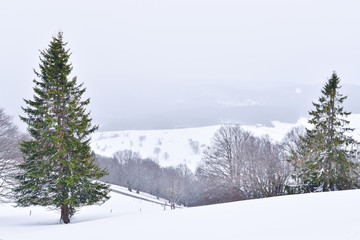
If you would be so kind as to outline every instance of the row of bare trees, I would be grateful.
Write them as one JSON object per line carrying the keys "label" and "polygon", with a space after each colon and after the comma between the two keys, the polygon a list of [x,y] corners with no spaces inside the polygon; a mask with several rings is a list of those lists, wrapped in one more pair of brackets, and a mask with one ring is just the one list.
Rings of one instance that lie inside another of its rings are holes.
{"label": "row of bare trees", "polygon": [[[196,175],[203,187],[203,202],[208,203],[215,203],[247,199],[259,198],[282,195],[286,193],[286,184],[290,175],[290,168],[287,159],[290,149],[286,144],[281,144],[275,143],[268,137],[256,137],[250,132],[243,129],[238,125],[230,125],[221,127],[213,137],[211,145],[206,148],[203,154],[203,160],[201,165],[197,168]],[[289,133],[287,137],[291,138],[293,134]]]}
{"label": "row of bare trees", "polygon": [[189,206],[190,205],[195,205],[193,190],[194,184],[196,184],[195,177],[191,171],[186,165],[182,164],[176,167],[162,167],[156,162],[148,158],[141,158],[139,153],[128,150],[123,150],[115,153],[111,158],[98,155],[96,157],[98,164],[101,168],[107,168],[109,172],[109,175],[102,178],[103,181],[114,184],[126,187],[131,191],[138,192],[146,192],[158,197],[168,199],[171,203],[175,203]]}

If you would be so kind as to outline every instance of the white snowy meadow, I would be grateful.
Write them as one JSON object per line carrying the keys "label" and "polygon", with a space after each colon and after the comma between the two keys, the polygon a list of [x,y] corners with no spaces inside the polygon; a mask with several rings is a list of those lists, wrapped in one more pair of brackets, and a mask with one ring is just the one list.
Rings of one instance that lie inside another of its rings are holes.
{"label": "white snowy meadow", "polygon": [[[167,206],[164,212],[164,206],[112,192],[111,199],[101,206],[84,207],[75,215],[70,224],[59,224],[58,213],[40,207],[20,208],[15,208],[10,204],[0,205],[0,239],[7,240],[14,240],[25,239],[30,240],[85,239],[89,240],[110,239],[203,239],[211,240],[230,239],[262,240],[267,239],[300,239],[353,240],[360,239],[360,190],[349,190],[336,192],[316,193],[259,199],[200,207],[178,209],[172,210]],[[126,188],[121,190],[127,192]]]}

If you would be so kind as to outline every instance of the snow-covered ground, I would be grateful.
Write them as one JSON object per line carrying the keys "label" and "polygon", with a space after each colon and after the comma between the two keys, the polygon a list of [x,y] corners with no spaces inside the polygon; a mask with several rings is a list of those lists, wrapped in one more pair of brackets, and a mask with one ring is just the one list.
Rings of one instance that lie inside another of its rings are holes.
{"label": "snow-covered ground", "polygon": [[166,239],[196,239],[217,240],[221,239],[234,240],[244,239],[249,240],[313,239],[320,240],[355,240],[360,239],[360,190],[351,190],[336,192],[285,196],[200,207],[171,210],[167,208],[166,210],[160,205],[113,193],[111,199],[101,206],[84,207],[73,219],[71,223],[67,225],[58,223],[59,213],[38,207],[24,208],[14,208],[8,204],[0,205],[0,239],[7,240],[43,240],[84,239],[88,240],[109,239],[155,239],[159,240]]}
{"label": "snow-covered ground", "polygon": [[[90,227],[92,222],[106,222],[106,219],[112,219],[121,216],[124,218],[134,215],[138,218],[149,213],[161,212],[165,210],[170,210],[170,204],[164,199],[159,199],[151,195],[144,193],[137,194],[130,192],[125,188],[115,185],[111,185],[112,189],[137,197],[145,198],[145,200],[138,199],[123,195],[115,192],[111,192],[111,198],[101,206],[97,205],[89,207],[84,207],[79,210],[71,220],[73,227],[73,233],[81,239],[96,239],[85,233],[92,229],[87,229],[84,233],[80,233],[85,230],[81,226],[87,225]],[[61,234],[57,233],[56,236],[51,234],[52,230],[61,232],[61,225],[59,223],[60,212],[55,210],[51,210],[41,207],[31,207],[23,208],[13,207],[14,204],[0,204],[0,240],[17,239],[62,239]],[[71,234],[67,234],[65,239],[76,239]],[[92,230],[100,231],[102,227],[96,227]],[[112,233],[115,236],[116,231],[120,230],[120,226]],[[82,238],[83,234],[91,238]],[[75,227],[78,226],[79,230]]]}
{"label": "snow-covered ground", "polygon": [[[214,134],[221,126],[218,125],[205,127],[180,129],[160,130],[136,130],[105,132],[100,132],[93,134],[91,146],[94,151],[98,154],[111,157],[118,151],[129,149],[133,151],[139,152],[142,157],[149,157],[157,161],[161,166],[175,166],[184,162],[193,172],[201,159],[201,154],[205,147],[209,145]],[[261,125],[255,126],[242,126],[247,130],[251,131],[257,136],[267,135],[275,141],[281,141],[285,134],[293,127],[301,125],[307,125],[307,118],[301,118],[295,123],[285,123],[277,121],[273,121],[271,127]],[[353,114],[350,118],[352,128],[357,128],[353,136],[360,140],[360,114]]]}

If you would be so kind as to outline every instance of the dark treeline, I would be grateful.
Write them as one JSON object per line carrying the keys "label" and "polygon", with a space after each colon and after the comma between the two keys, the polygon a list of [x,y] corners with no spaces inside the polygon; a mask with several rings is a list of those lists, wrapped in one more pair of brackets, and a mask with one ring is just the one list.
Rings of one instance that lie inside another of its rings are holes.
{"label": "dark treeline", "polygon": [[108,169],[109,175],[102,178],[101,180],[109,183],[127,187],[130,191],[139,192],[146,192],[158,197],[164,198],[174,203],[180,204],[188,206],[193,206],[198,204],[196,198],[196,182],[195,177],[191,171],[186,165],[180,165],[176,167],[162,167],[154,161],[148,158],[141,158],[139,154],[130,150],[116,152],[112,158],[96,155],[96,160],[100,167]]}

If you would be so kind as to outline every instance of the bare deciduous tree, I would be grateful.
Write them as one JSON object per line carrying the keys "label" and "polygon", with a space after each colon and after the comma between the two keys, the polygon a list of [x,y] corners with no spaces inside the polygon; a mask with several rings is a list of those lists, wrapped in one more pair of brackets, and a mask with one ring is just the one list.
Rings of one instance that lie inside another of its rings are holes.
{"label": "bare deciduous tree", "polygon": [[303,143],[301,140],[301,137],[304,137],[306,133],[306,128],[303,126],[299,126],[291,129],[284,137],[282,145],[286,155],[290,156],[295,150],[295,152],[298,151]]}
{"label": "bare deciduous tree", "polygon": [[3,109],[0,109],[0,202],[8,201],[11,193],[11,189],[13,185],[13,175],[16,170],[16,165],[21,159],[21,154],[18,147],[18,142],[20,138],[20,135],[16,126],[12,123],[12,119],[10,116],[6,115]]}
{"label": "bare deciduous tree", "polygon": [[213,137],[211,146],[205,149],[202,164],[197,170],[197,176],[207,182],[206,186],[208,187],[210,192],[213,191],[213,196],[223,195],[222,199],[216,201],[228,201],[273,196],[283,194],[285,190],[285,184],[289,175],[289,167],[280,145],[272,143],[271,139],[267,137],[256,137],[249,132],[244,130],[239,125],[230,125],[228,126],[223,126]]}

